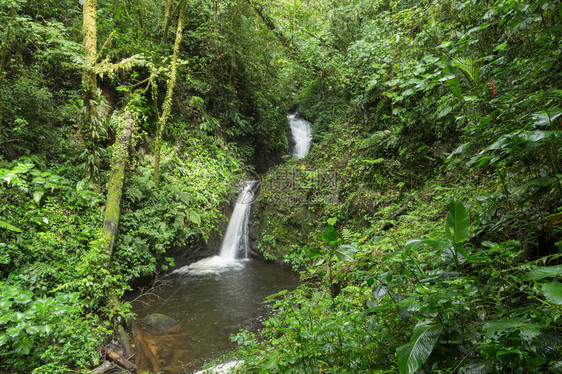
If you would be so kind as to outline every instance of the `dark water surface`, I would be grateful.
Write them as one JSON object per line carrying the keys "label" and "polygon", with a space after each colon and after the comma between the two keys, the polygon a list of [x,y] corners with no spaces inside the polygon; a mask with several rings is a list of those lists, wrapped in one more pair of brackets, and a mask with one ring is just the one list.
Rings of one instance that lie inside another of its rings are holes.
{"label": "dark water surface", "polygon": [[137,303],[133,309],[140,319],[151,313],[162,313],[179,321],[179,325],[169,330],[161,331],[137,323],[136,334],[137,362],[141,369],[155,371],[162,370],[166,373],[190,373],[199,369],[206,363],[233,348],[235,344],[230,342],[229,336],[243,329],[258,330],[271,309],[263,303],[265,297],[285,289],[291,290],[297,287],[299,282],[298,275],[285,266],[251,260],[231,260],[224,263],[213,263],[210,267],[200,270],[187,267],[179,269],[164,279],[168,285],[158,290],[157,294],[162,298],[146,306]]}

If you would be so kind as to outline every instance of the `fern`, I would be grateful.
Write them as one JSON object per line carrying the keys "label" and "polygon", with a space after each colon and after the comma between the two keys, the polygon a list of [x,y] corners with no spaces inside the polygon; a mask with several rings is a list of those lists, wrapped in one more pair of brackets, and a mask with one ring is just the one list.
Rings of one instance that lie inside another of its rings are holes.
{"label": "fern", "polygon": [[189,220],[194,223],[198,225],[198,226],[201,225],[201,218],[199,214],[197,212],[193,211],[189,211],[188,214]]}
{"label": "fern", "polygon": [[478,77],[479,72],[474,63],[476,61],[465,58],[460,57],[452,59],[452,63],[453,65],[462,70],[469,76],[472,81],[475,81]]}

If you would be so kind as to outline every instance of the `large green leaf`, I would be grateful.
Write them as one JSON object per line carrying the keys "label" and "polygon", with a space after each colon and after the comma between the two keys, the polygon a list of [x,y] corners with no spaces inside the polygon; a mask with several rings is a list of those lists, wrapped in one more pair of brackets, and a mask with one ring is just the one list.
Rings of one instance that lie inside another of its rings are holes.
{"label": "large green leaf", "polygon": [[320,236],[324,241],[331,245],[335,245],[335,241],[336,241],[338,236],[337,232],[333,226],[329,224],[326,228],[324,234]]}
{"label": "large green leaf", "polygon": [[21,355],[28,355],[33,347],[33,342],[30,338],[26,336],[21,340],[19,340],[13,343],[14,352],[15,352]]}
{"label": "large green leaf", "polygon": [[45,190],[41,189],[39,189],[33,193],[33,198],[35,202],[39,204],[41,199],[45,192]]}
{"label": "large green leaf", "polygon": [[524,194],[528,188],[532,186],[547,187],[552,187],[561,180],[557,177],[542,177],[533,180],[517,187],[510,192],[515,196],[520,196]]}
{"label": "large green leaf", "polygon": [[460,200],[453,198],[449,206],[449,213],[447,217],[446,224],[446,232],[447,238],[456,244],[464,242],[467,238],[470,225],[468,211],[464,205]]}
{"label": "large green leaf", "polygon": [[201,225],[201,218],[199,214],[195,211],[192,210],[188,212],[188,216],[189,220],[197,225]]}
{"label": "large green leaf", "polygon": [[497,340],[499,336],[509,333],[516,330],[521,336],[530,337],[534,337],[538,335],[540,331],[540,325],[532,322],[524,318],[505,318],[503,319],[495,320],[484,323],[484,330],[487,337],[491,339]]}
{"label": "large green leaf", "polygon": [[374,289],[372,291],[372,296],[375,298],[380,298],[384,296],[388,293],[388,287],[384,284],[381,283],[372,288]]}
{"label": "large green leaf", "polygon": [[[546,141],[562,138],[562,131],[558,130],[548,131],[537,130],[533,131],[519,131],[503,135],[496,141],[471,159],[469,165],[477,162],[479,167],[488,162],[494,164],[514,154],[521,149],[529,149],[543,146]],[[496,155],[495,158],[491,156]]]}
{"label": "large green leaf", "polygon": [[403,248],[405,252],[410,252],[408,251],[414,250],[423,245],[427,245],[437,250],[441,250],[442,248],[446,246],[446,242],[438,241],[427,239],[412,239],[407,242],[406,243]]}
{"label": "large green leaf", "polygon": [[461,264],[465,263],[469,255],[463,247],[459,245],[455,247],[450,246],[445,248],[441,251],[441,258],[445,263],[450,264],[455,264],[455,261],[457,261]]}
{"label": "large green leaf", "polygon": [[550,278],[557,277],[562,275],[562,265],[555,265],[553,266],[537,266],[532,270],[523,275],[523,280],[538,280],[546,278]]}
{"label": "large green leaf", "polygon": [[412,337],[408,343],[402,346],[397,349],[398,366],[400,373],[413,373],[421,367],[429,357],[443,329],[442,324],[425,323],[421,323],[415,326]]}
{"label": "large green leaf", "polygon": [[542,290],[547,300],[552,303],[558,305],[562,305],[562,283],[556,282],[550,282],[542,285]]}
{"label": "large green leaf", "polygon": [[313,259],[318,257],[322,255],[322,253],[319,248],[315,247],[310,247],[307,252],[309,257]]}
{"label": "large green leaf", "polygon": [[558,108],[554,108],[550,110],[546,110],[536,113],[531,116],[533,119],[533,125],[536,127],[550,127],[554,123],[556,119],[562,115],[562,111]]}
{"label": "large green leaf", "polygon": [[453,65],[467,73],[471,80],[474,81],[478,76],[478,70],[475,65],[473,60],[468,59],[460,57],[452,59],[452,63]]}
{"label": "large green leaf", "polygon": [[339,260],[343,262],[348,262],[353,261],[353,253],[357,252],[357,248],[353,246],[349,245],[343,245],[339,247],[339,248],[335,250],[335,254],[338,259]]}

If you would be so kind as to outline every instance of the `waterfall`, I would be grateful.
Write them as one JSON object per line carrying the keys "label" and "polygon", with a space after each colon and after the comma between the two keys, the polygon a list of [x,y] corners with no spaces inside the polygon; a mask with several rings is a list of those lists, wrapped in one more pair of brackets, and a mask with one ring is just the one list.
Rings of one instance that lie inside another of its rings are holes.
{"label": "waterfall", "polygon": [[242,267],[241,263],[236,259],[241,259],[248,258],[249,252],[249,222],[251,206],[255,198],[254,191],[257,181],[245,181],[243,189],[238,196],[235,207],[226,230],[218,256],[205,258],[190,265],[176,270],[173,273],[179,274],[195,270],[205,272],[222,271],[234,267]]}
{"label": "waterfall", "polygon": [[[247,181],[243,190],[238,196],[235,207],[230,220],[220,249],[219,256],[228,259],[234,259],[238,257],[248,258],[248,242],[249,220],[250,212],[251,208],[251,204],[254,200],[254,194],[252,190],[256,183],[256,181]],[[243,256],[238,256],[238,252],[242,252]]]}
{"label": "waterfall", "polygon": [[311,124],[307,121],[296,117],[297,113],[291,113],[287,116],[293,138],[295,142],[295,146],[293,152],[297,159],[302,159],[309,153],[312,138],[311,131]]}

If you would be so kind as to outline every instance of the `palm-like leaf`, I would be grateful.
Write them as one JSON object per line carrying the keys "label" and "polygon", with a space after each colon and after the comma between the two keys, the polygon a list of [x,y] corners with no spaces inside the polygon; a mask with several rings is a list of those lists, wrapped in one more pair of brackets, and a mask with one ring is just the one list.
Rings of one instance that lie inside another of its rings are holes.
{"label": "palm-like leaf", "polygon": [[453,242],[453,244],[457,244],[466,241],[468,234],[470,223],[467,209],[460,200],[454,198],[450,203],[450,207],[449,212],[446,223],[446,232],[447,238]]}
{"label": "palm-like leaf", "polygon": [[401,374],[409,374],[413,373],[421,367],[429,357],[443,329],[441,324],[421,323],[415,326],[410,342],[402,346],[397,349],[398,366]]}

